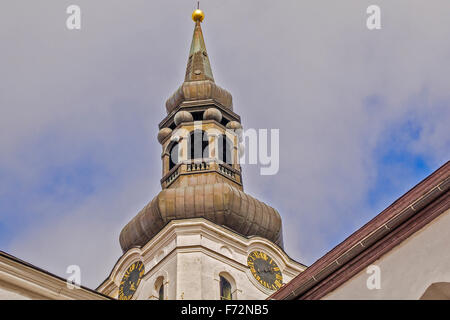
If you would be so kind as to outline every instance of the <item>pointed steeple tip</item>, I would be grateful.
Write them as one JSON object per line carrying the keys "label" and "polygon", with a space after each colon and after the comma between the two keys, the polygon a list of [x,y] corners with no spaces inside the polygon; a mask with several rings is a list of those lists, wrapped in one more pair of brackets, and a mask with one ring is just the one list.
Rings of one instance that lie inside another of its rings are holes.
{"label": "pointed steeple tip", "polygon": [[172,112],[184,102],[191,101],[196,101],[213,100],[225,108],[233,110],[232,97],[229,92],[215,84],[208,53],[207,53],[201,25],[201,23],[204,19],[204,12],[198,8],[192,13],[192,18],[195,23],[193,35],[186,70],[184,82],[166,102],[166,108],[168,115]]}
{"label": "pointed steeple tip", "polygon": [[204,15],[203,10],[197,9],[192,13],[192,18],[195,22],[195,26],[189,56],[188,62],[186,70],[185,82],[190,81],[198,81],[207,80],[214,81],[209,59],[206,49],[202,29],[200,23],[204,19]]}
{"label": "pointed steeple tip", "polygon": [[201,10],[200,9],[199,1],[197,1],[197,9],[193,11],[192,16],[193,21],[195,22],[200,21],[198,22],[202,22],[205,16],[203,11]]}

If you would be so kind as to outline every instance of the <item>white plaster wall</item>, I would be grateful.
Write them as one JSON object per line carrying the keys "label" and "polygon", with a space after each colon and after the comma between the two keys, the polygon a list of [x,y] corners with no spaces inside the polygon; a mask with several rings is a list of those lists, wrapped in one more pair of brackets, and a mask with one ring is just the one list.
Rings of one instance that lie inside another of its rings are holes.
{"label": "white plaster wall", "polygon": [[447,211],[392,250],[372,264],[380,266],[381,276],[381,288],[369,290],[366,284],[369,274],[364,270],[323,298],[326,299],[419,299],[428,287],[435,282],[450,282],[450,210]]}
{"label": "white plaster wall", "polygon": [[213,300],[220,300],[220,275],[224,274],[227,279],[232,283],[233,299],[239,300],[252,299],[265,299],[268,295],[259,289],[250,281],[245,267],[236,263],[236,262],[229,261],[221,257],[214,257],[203,253],[203,271],[201,275],[202,279],[202,299]]}
{"label": "white plaster wall", "polygon": [[178,254],[177,269],[177,295],[176,299],[181,300],[192,299],[197,300],[202,299],[202,275],[203,271],[202,258],[202,253],[196,252],[188,252],[184,253]]}
{"label": "white plaster wall", "polygon": [[176,299],[211,300],[216,300],[220,299],[220,290],[219,275],[222,273],[229,277],[233,286],[234,295],[234,299],[242,300],[247,299],[264,299],[269,295],[258,288],[259,284],[255,285],[255,283],[251,282],[245,268],[235,263],[229,261],[223,260],[223,257],[213,257],[210,253],[199,251],[193,252],[181,252],[177,254],[177,292]]}
{"label": "white plaster wall", "polygon": [[144,277],[141,282],[140,287],[136,294],[136,299],[148,299],[152,297],[154,299],[158,296],[155,287],[155,283],[160,276],[164,277],[166,283],[165,290],[166,299],[191,300],[217,300],[220,298],[219,275],[225,273],[233,278],[233,290],[237,289],[234,293],[234,298],[241,300],[246,299],[264,299],[269,295],[262,290],[257,288],[258,284],[252,282],[244,267],[229,261],[223,261],[224,257],[215,257],[197,247],[187,250],[178,251],[173,253],[173,258],[169,259],[166,263],[156,266],[153,271]]}
{"label": "white plaster wall", "polygon": [[163,277],[164,295],[166,300],[172,300],[176,299],[177,285],[177,257],[175,253],[174,253],[166,257],[166,259],[150,272],[146,274],[142,280],[137,292],[136,293],[136,298],[140,300],[158,299],[159,295],[158,289],[155,285],[157,281],[160,277]]}

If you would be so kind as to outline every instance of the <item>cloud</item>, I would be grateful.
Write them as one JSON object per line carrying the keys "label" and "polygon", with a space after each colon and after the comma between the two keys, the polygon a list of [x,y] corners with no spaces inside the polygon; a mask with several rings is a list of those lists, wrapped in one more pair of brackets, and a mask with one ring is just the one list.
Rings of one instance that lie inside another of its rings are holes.
{"label": "cloud", "polygon": [[[202,2],[206,15],[203,28],[216,82],[233,93],[234,109],[241,117],[245,128],[280,128],[280,172],[274,176],[260,176],[258,167],[246,165],[243,172],[245,191],[278,209],[283,218],[286,251],[295,259],[310,264],[394,200],[398,193],[369,198],[383,188],[382,180],[404,191],[413,186],[425,172],[416,170],[411,161],[400,159],[385,172],[384,156],[397,146],[405,153],[426,163],[428,174],[449,158],[450,95],[448,88],[450,45],[450,4],[446,1],[377,1],[382,11],[382,30],[368,31],[365,23],[368,1],[320,2],[235,0]],[[185,1],[77,1],[82,10],[82,31],[65,30],[66,8],[71,1],[48,1],[26,4],[10,1],[2,13],[0,33],[3,43],[0,64],[3,76],[0,84],[0,233],[0,246],[28,261],[63,276],[69,263],[82,266],[82,282],[94,288],[108,275],[119,255],[118,236],[121,228],[159,191],[160,168],[160,146],[156,140],[157,124],[165,115],[164,101],[182,82],[193,28],[190,18],[192,4]]]}

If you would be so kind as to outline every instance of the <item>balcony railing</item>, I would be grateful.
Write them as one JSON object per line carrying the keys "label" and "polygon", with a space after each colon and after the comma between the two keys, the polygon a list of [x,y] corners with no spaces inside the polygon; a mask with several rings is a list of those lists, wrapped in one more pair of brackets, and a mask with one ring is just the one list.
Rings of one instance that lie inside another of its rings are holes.
{"label": "balcony railing", "polygon": [[203,172],[217,172],[231,180],[237,183],[241,184],[241,176],[239,171],[235,169],[231,166],[225,163],[215,162],[218,160],[211,160],[207,159],[203,160],[197,159],[195,160],[186,160],[179,163],[166,174],[161,180],[161,184],[163,188],[167,188],[170,185],[180,176],[186,174],[198,173]]}
{"label": "balcony railing", "polygon": [[232,178],[235,178],[235,173],[233,169],[228,169],[230,168],[225,167],[225,165],[221,164],[219,164],[219,172],[221,172],[223,174]]}
{"label": "balcony railing", "polygon": [[179,173],[179,165],[166,179],[164,182],[167,184],[169,184],[175,180],[178,177]]}
{"label": "balcony railing", "polygon": [[186,164],[186,170],[187,172],[198,171],[210,170],[210,163],[208,162],[192,162]]}

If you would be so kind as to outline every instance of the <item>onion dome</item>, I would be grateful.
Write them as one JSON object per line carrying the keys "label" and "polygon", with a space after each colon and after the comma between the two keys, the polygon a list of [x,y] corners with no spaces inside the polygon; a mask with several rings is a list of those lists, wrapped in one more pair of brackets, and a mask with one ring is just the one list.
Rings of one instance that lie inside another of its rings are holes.
{"label": "onion dome", "polygon": [[273,242],[283,248],[282,223],[279,213],[273,208],[241,191],[227,183],[216,183],[164,189],[123,228],[120,235],[120,244],[124,253],[133,246],[141,247],[151,239],[168,223],[172,220],[179,219],[197,218],[202,217],[215,223],[229,228],[241,235],[249,237],[254,236],[260,236]]}

